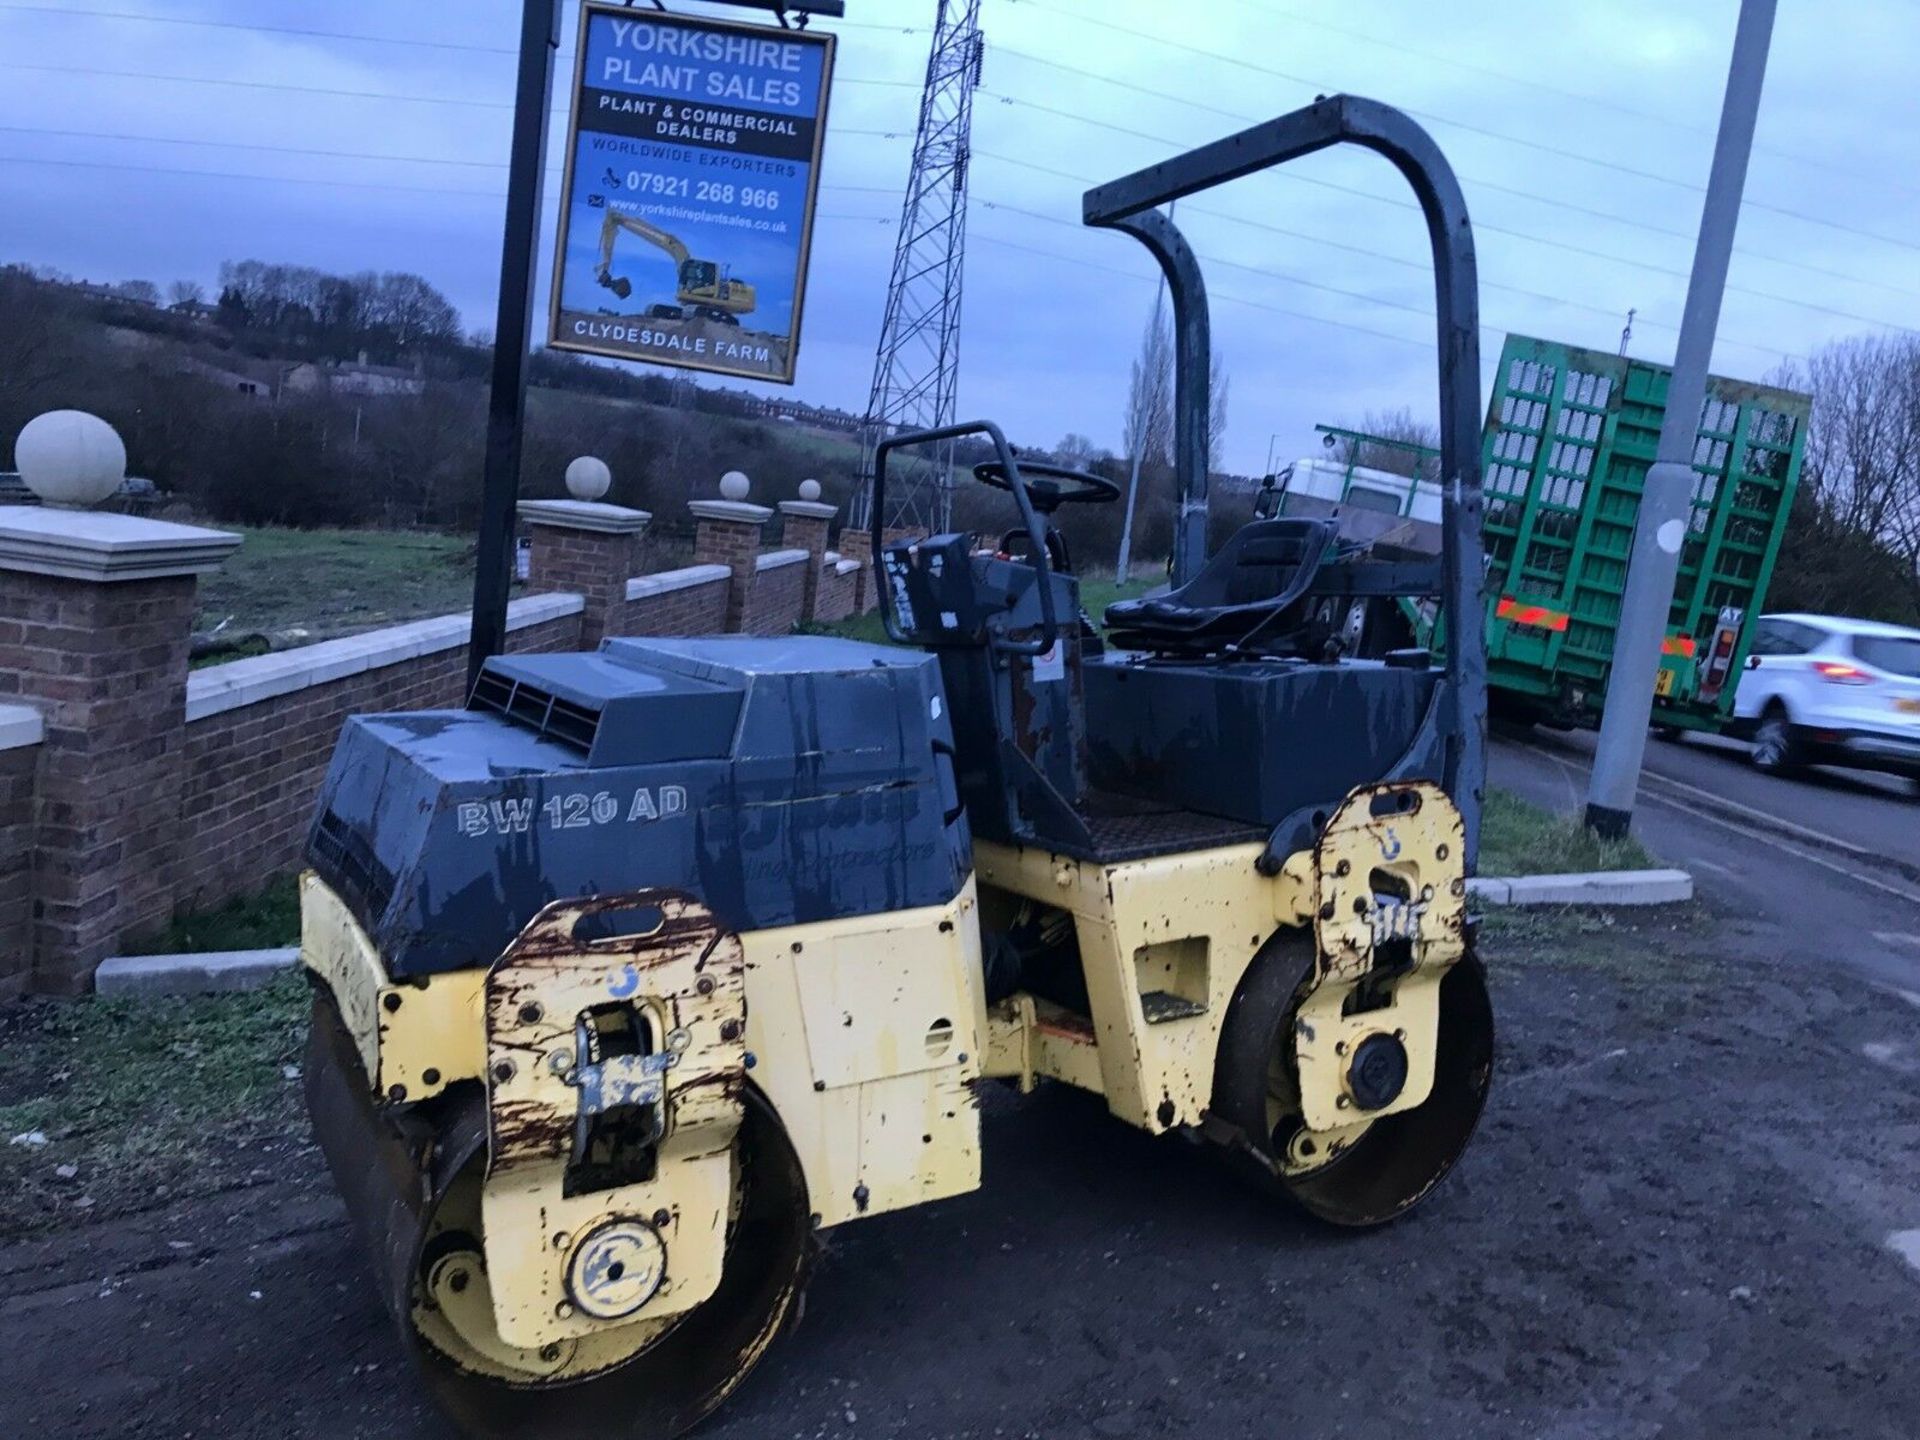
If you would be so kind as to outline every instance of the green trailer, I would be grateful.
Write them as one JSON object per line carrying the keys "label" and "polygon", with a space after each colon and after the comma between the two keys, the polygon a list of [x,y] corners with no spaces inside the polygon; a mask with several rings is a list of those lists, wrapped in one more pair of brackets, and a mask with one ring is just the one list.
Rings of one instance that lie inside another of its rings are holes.
{"label": "green trailer", "polygon": [[[1671,371],[1647,362],[1516,335],[1504,344],[1483,437],[1490,704],[1537,721],[1574,727],[1597,724],[1604,701],[1642,484],[1655,455]],[[1656,690],[1654,724],[1677,729],[1718,730],[1731,714],[1734,690],[1779,551],[1801,465],[1810,400],[1806,394],[1712,377],[1694,449],[1695,485]]]}

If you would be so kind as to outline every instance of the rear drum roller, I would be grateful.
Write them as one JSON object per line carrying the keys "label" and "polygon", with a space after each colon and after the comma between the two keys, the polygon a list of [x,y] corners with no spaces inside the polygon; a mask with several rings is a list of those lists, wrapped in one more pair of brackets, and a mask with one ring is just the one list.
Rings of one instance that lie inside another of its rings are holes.
{"label": "rear drum roller", "polygon": [[[715,1295],[689,1313],[653,1322],[640,1321],[534,1352],[502,1343],[494,1328],[481,1229],[481,1192],[486,1154],[486,1102],[478,1085],[446,1094],[429,1117],[416,1112],[395,1126],[375,1110],[363,1084],[359,1059],[330,999],[317,994],[305,1073],[315,1129],[359,1235],[370,1248],[404,1344],[438,1404],[465,1434],[502,1440],[562,1440],[613,1433],[645,1440],[677,1436],[713,1410],[737,1387],[798,1308],[815,1248],[802,1172],[788,1139],[766,1100],[750,1087],[736,1144],[734,1196],[723,1273]],[[532,1248],[553,1243],[554,1237],[529,1234],[518,1241]]]}
{"label": "rear drum roller", "polygon": [[[1440,1182],[1465,1148],[1483,1108],[1492,1069],[1493,1027],[1483,970],[1471,949],[1449,969],[1441,983],[1438,1044],[1433,1089],[1427,1100],[1415,1108],[1325,1131],[1309,1132],[1301,1122],[1293,1047],[1295,1014],[1312,984],[1315,953],[1310,936],[1282,933],[1267,943],[1244,976],[1223,1027],[1214,1086],[1213,1115],[1237,1133],[1235,1150],[1239,1167],[1268,1191],[1285,1196],[1328,1223],[1357,1227],[1383,1224],[1410,1209]],[[1382,1055],[1380,1068],[1389,1068],[1393,1056]]]}

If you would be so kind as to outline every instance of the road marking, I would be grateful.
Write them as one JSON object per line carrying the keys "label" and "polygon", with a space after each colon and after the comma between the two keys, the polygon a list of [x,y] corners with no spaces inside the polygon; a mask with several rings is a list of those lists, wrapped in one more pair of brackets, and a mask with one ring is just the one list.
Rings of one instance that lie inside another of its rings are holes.
{"label": "road marking", "polygon": [[[1722,809],[1729,809],[1767,824],[1791,831],[1806,839],[1870,860],[1878,857],[1876,852],[1840,838],[1728,798],[1716,792],[1699,787],[1654,770],[1642,768],[1642,783],[1656,783],[1683,792]],[[1566,760],[1541,746],[1527,742],[1518,742],[1521,746],[1561,765],[1564,770],[1572,768]]]}
{"label": "road marking", "polygon": [[[1659,794],[1650,788],[1645,798],[1651,802],[1663,804],[1693,818],[1711,823],[1769,846],[1781,852],[1820,866],[1838,875],[1916,905],[1920,905],[1920,892],[1860,873],[1832,859],[1787,843],[1778,836],[1740,824],[1706,809],[1691,807],[1670,796]],[[1724,804],[1760,818],[1763,822],[1793,829],[1856,855],[1871,857],[1873,852],[1745,806],[1740,806],[1692,786],[1649,772],[1643,772],[1643,780],[1653,780],[1709,798],[1716,804]],[[1568,770],[1573,769],[1569,762],[1538,746],[1522,744],[1520,748],[1528,749]]]}
{"label": "road marking", "polygon": [[1725,876],[1739,878],[1738,872],[1731,868],[1703,858],[1696,858],[1689,863]]}
{"label": "road marking", "polygon": [[1920,1271],[1920,1229],[1891,1232],[1886,1239],[1887,1245],[1904,1258],[1916,1271]]}
{"label": "road marking", "polygon": [[1871,1060],[1903,1072],[1909,1070],[1910,1066],[1902,1062],[1900,1057],[1905,1047],[1897,1043],[1881,1042],[1866,1042],[1861,1048],[1863,1053]]}
{"label": "road marking", "polygon": [[1876,931],[1871,932],[1875,940],[1888,945],[1902,945],[1920,948],[1920,934],[1900,932]]}

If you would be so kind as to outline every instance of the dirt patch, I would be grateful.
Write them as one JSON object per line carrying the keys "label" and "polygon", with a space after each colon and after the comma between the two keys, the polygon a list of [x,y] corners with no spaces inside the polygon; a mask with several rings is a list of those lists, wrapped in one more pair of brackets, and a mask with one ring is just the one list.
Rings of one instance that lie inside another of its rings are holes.
{"label": "dirt patch", "polygon": [[283,1170],[290,1137],[305,1143],[299,1068],[308,993],[304,979],[287,975],[263,991],[240,995],[161,1000],[147,998],[29,1001],[0,1009],[0,1238],[89,1226],[164,1203],[272,1178]]}
{"label": "dirt patch", "polygon": [[[1500,1035],[1495,1086],[1480,1133],[1453,1177],[1411,1218],[1374,1232],[1339,1234],[1257,1198],[1196,1147],[1128,1130],[1092,1098],[1053,1085],[1026,1099],[995,1089],[985,1099],[985,1187],[976,1194],[832,1230],[801,1324],[700,1435],[706,1440],[806,1437],[1260,1437],[1419,1433],[1431,1440],[1487,1437],[1912,1436],[1920,1379],[1911,1361],[1920,1279],[1888,1238],[1920,1227],[1911,1175],[1920,1143],[1920,1009],[1731,916],[1687,909],[1606,920],[1573,912],[1489,920],[1483,937]],[[0,1433],[52,1437],[221,1435],[231,1440],[445,1437],[403,1360],[361,1254],[297,1119],[282,1119],[268,1179],[249,1188],[128,1209],[108,1225],[66,1208],[59,1233],[0,1247],[0,1333],[13,1383],[0,1392]]]}

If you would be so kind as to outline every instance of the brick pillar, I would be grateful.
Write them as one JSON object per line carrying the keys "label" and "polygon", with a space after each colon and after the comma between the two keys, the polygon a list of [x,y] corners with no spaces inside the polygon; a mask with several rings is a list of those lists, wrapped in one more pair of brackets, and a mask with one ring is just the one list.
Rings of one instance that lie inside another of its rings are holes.
{"label": "brick pillar", "polygon": [[184,775],[186,682],[198,574],[214,568],[241,542],[236,535],[115,514],[9,507],[0,517],[0,697],[35,703],[44,715],[34,867],[33,985],[42,991],[69,994],[89,989],[93,970],[127,938],[164,926],[173,914]]}
{"label": "brick pillar", "polygon": [[808,553],[801,613],[804,619],[817,619],[817,597],[827,546],[830,522],[838,512],[836,506],[815,500],[779,501],[783,527],[782,544],[785,548],[805,549]]}
{"label": "brick pillar", "polygon": [[874,568],[874,532],[870,530],[856,530],[850,525],[841,527],[841,555],[860,564],[860,572],[855,576],[852,591],[852,613],[865,614],[879,604],[879,586]]}
{"label": "brick pillar", "polygon": [[689,508],[696,520],[695,564],[724,564],[731,573],[724,629],[731,634],[740,631],[755,577],[762,525],[774,514],[771,509],[741,500],[713,499],[689,501]]}
{"label": "brick pillar", "polygon": [[579,593],[585,601],[581,629],[581,647],[595,650],[604,636],[623,633],[627,581],[637,573],[639,541],[651,517],[648,512],[604,503],[569,499],[521,501],[517,514],[531,526],[530,591]]}

